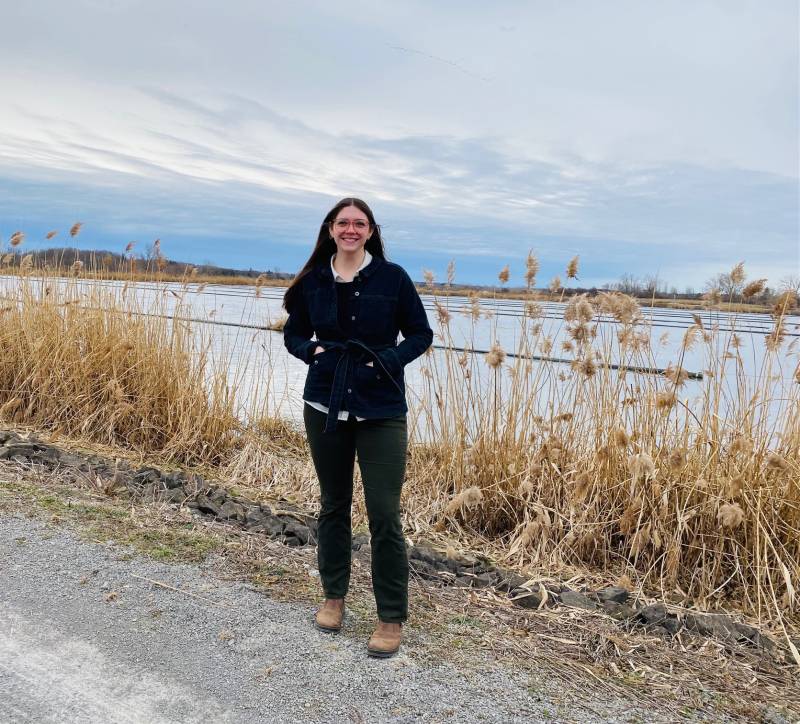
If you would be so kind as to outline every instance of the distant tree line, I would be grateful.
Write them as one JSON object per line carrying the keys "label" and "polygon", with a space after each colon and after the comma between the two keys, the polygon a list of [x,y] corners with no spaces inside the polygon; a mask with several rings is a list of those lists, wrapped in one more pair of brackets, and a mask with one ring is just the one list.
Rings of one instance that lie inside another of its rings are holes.
{"label": "distant tree line", "polygon": [[[194,264],[168,259],[161,253],[160,244],[157,240],[140,253],[134,254],[131,247],[124,253],[95,250],[81,250],[71,247],[57,247],[23,253],[20,249],[13,249],[3,256],[3,265],[17,266],[27,256],[35,267],[67,268],[79,261],[85,269],[123,273],[131,271],[132,266],[139,270],[157,270],[167,275],[181,277],[194,273],[200,276],[235,277],[255,279],[259,277],[280,280],[291,280],[295,274],[273,270],[239,269],[223,267],[208,263]],[[618,281],[606,284],[600,288],[572,286],[558,289],[559,296],[571,296],[581,294],[595,295],[601,291],[617,291],[634,297],[646,299],[700,299],[713,294],[726,301],[767,304],[779,294],[788,291],[800,296],[800,274],[790,274],[782,278],[777,289],[762,284],[757,294],[744,293],[748,286],[740,266],[730,272],[718,274],[708,279],[701,291],[687,285],[682,291],[655,275],[637,276],[627,273],[619,277]],[[445,284],[431,280],[426,285],[436,289],[449,288],[452,292],[487,291],[500,291],[496,285]],[[524,293],[526,288],[502,286],[503,292]]]}
{"label": "distant tree line", "polygon": [[237,269],[218,266],[208,263],[194,264],[168,259],[161,254],[158,244],[149,247],[141,254],[111,252],[103,250],[82,250],[70,247],[57,247],[33,251],[12,250],[13,259],[9,260],[12,267],[24,257],[30,257],[34,267],[49,267],[54,269],[70,267],[76,262],[80,262],[86,270],[104,270],[112,272],[129,272],[133,263],[138,270],[157,270],[167,275],[188,276],[196,269],[195,273],[201,276],[242,277],[255,279],[259,277],[271,279],[291,279],[295,275],[275,270]]}
{"label": "distant tree line", "polygon": [[773,288],[765,284],[759,285],[757,294],[745,294],[749,282],[745,279],[740,267],[738,274],[736,268],[730,272],[719,273],[709,278],[700,291],[691,286],[687,286],[680,292],[674,285],[669,285],[656,275],[647,275],[640,277],[630,274],[623,274],[617,282],[605,285],[605,289],[621,292],[638,298],[671,299],[700,299],[716,293],[723,301],[758,304],[767,304],[779,294],[788,291],[800,294],[800,274],[784,276],[779,282],[778,288]]}

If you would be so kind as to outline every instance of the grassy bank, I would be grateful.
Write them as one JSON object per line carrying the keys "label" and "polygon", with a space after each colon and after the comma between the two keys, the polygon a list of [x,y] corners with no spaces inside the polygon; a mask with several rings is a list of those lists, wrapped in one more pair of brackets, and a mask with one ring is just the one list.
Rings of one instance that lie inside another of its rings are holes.
{"label": "grassy bank", "polygon": [[[655,367],[653,330],[643,321],[637,301],[619,294],[571,297],[564,313],[561,355],[573,359],[572,366],[531,362],[526,356],[551,353],[556,340],[544,328],[535,283],[537,260],[530,256],[525,266],[529,289],[514,351],[495,345],[486,357],[447,350],[422,358],[424,389],[420,399],[412,399],[412,418],[434,433],[424,442],[412,440],[404,506],[408,535],[438,537],[544,575],[554,572],[625,580],[659,590],[673,604],[738,607],[779,627],[797,625],[800,567],[800,385],[775,386],[773,375],[789,366],[800,382],[796,351],[786,339],[786,317],[798,300],[787,294],[772,309],[773,328],[761,366],[754,375],[744,373],[742,340],[733,333],[705,327],[700,319],[683,331],[681,351],[664,377],[611,370],[611,359],[639,367]],[[129,449],[174,463],[210,466],[243,486],[287,494],[299,500],[314,501],[318,492],[302,434],[266,412],[245,425],[236,418],[237,385],[223,359],[210,357],[208,331],[138,312],[158,313],[158,303],[143,310],[132,291],[140,271],[118,288],[80,287],[83,268],[48,270],[25,268],[0,308],[0,419]],[[430,282],[424,290],[436,296],[436,331],[445,346],[452,345],[452,317],[465,315],[474,325],[487,316],[477,295],[464,307],[454,307]],[[699,393],[687,394],[683,352],[702,347],[707,368]],[[616,317],[616,329],[595,323],[599,312]],[[181,292],[165,290],[159,298],[175,297],[179,314]],[[366,514],[359,503],[355,522],[362,523]],[[156,272],[148,281],[163,282]]]}

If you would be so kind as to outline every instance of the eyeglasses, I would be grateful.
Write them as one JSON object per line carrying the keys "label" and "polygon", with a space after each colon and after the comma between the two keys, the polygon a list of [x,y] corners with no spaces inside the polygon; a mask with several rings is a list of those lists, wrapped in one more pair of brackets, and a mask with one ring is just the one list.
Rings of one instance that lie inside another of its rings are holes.
{"label": "eyeglasses", "polygon": [[369,227],[369,222],[362,220],[356,220],[352,221],[341,219],[334,221],[333,224],[334,228],[338,231],[344,231],[352,224],[355,230],[360,231],[366,231]]}

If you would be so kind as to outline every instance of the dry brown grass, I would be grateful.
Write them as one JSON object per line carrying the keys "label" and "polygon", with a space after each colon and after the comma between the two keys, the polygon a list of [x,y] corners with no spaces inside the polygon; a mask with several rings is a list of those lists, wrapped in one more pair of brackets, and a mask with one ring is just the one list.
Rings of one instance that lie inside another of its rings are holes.
{"label": "dry brown grass", "polygon": [[[663,377],[614,371],[603,363],[616,359],[632,366],[655,367],[651,327],[642,322],[635,299],[607,293],[596,299],[572,298],[564,311],[564,329],[574,361],[570,370],[529,361],[525,356],[548,353],[554,341],[545,336],[533,297],[520,327],[515,359],[504,364],[505,351],[495,344],[486,359],[455,353],[429,354],[422,369],[425,388],[417,409],[427,429],[436,431],[431,444],[414,448],[406,500],[417,528],[439,530],[510,563],[552,570],[601,570],[627,576],[678,603],[712,607],[736,604],[762,620],[798,622],[797,584],[800,579],[800,387],[790,382],[777,386],[772,376],[782,368],[797,368],[797,352],[782,338],[789,302],[774,311],[773,332],[767,336],[765,357],[754,377],[745,373],[738,336],[696,324],[684,331],[683,349],[702,344],[707,362],[704,381],[690,396],[681,352]],[[458,311],[439,299],[438,332],[445,346],[453,344],[449,321]],[[593,322],[600,310],[618,318],[616,335]],[[474,321],[481,313],[476,302],[460,312]]]}
{"label": "dry brown grass", "polygon": [[[207,340],[198,339],[186,324],[140,315],[143,310],[126,288],[78,287],[78,281],[37,273],[15,280],[0,310],[0,418],[71,436],[128,447],[179,462],[192,463],[225,459],[239,430],[224,374],[210,368]],[[158,314],[158,302],[146,312]]]}

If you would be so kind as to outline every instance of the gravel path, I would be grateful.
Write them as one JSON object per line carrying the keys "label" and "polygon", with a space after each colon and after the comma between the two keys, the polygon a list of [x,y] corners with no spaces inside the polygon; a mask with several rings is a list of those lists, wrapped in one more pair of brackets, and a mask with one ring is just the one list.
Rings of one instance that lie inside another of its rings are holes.
{"label": "gravel path", "polygon": [[[68,530],[16,516],[0,518],[0,721],[7,722],[338,722],[426,722],[599,721],[639,719],[644,713],[629,704],[605,700],[592,710],[565,711],[558,691],[531,690],[529,677],[499,667],[489,671],[464,673],[445,663],[430,667],[402,655],[382,662],[365,656],[365,643],[316,631],[310,624],[313,610],[304,604],[275,602],[245,584],[219,580],[211,574],[209,565],[164,564],[135,555],[123,546],[83,542]],[[165,589],[135,576],[157,580],[195,595]],[[659,719],[656,712],[647,712],[646,720]]]}

